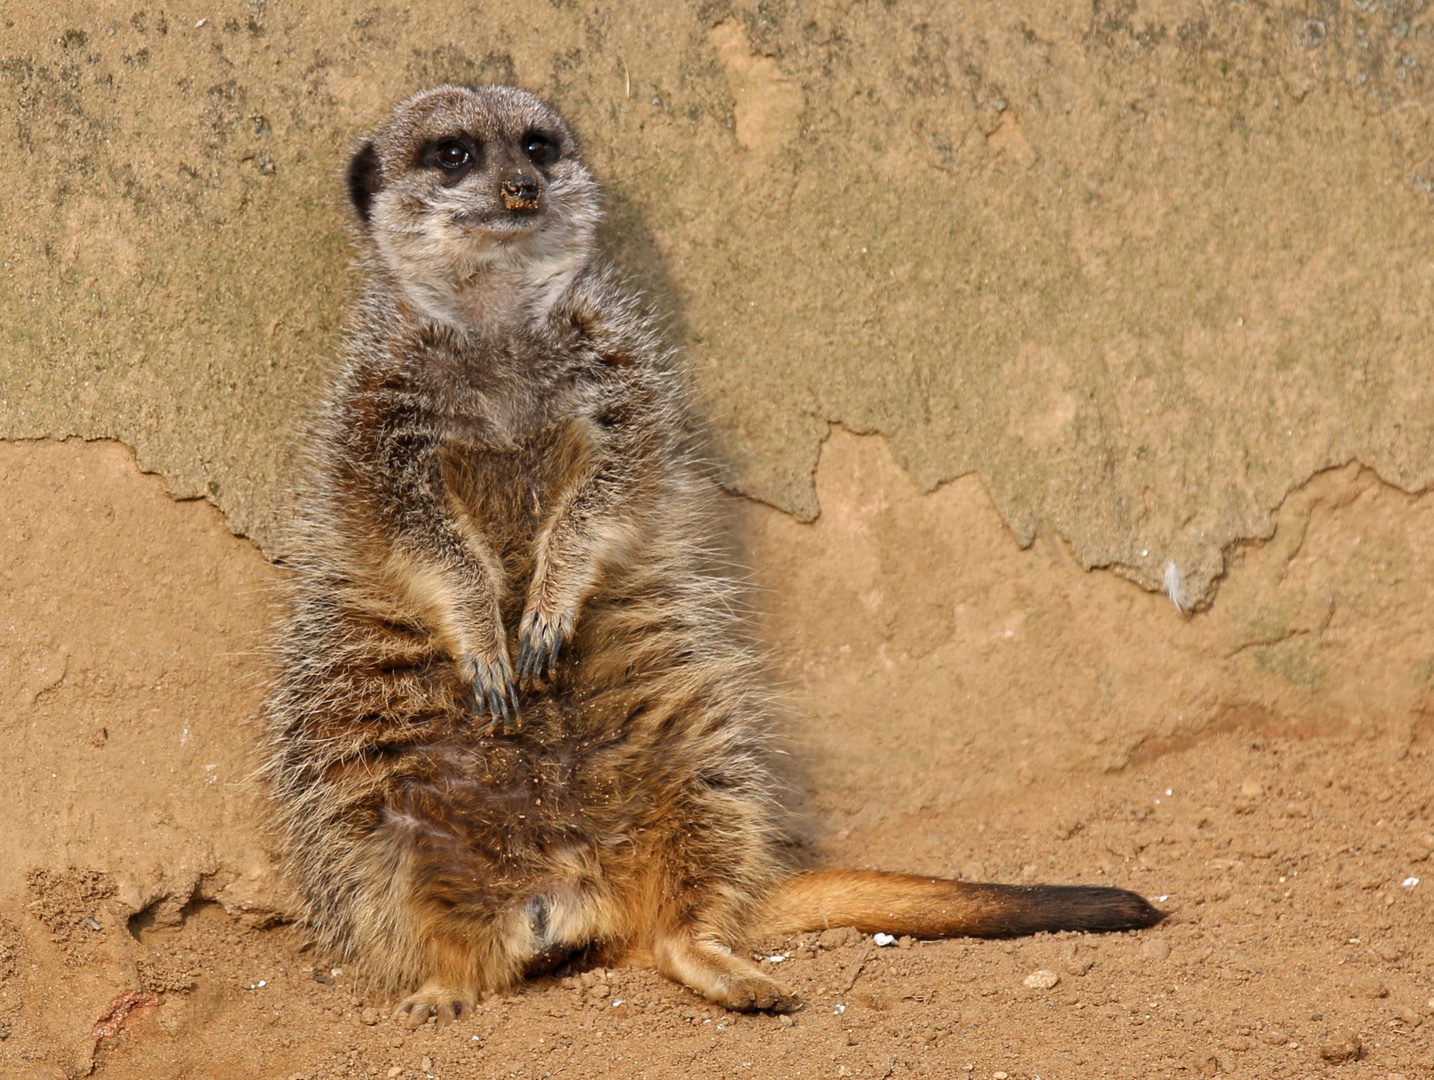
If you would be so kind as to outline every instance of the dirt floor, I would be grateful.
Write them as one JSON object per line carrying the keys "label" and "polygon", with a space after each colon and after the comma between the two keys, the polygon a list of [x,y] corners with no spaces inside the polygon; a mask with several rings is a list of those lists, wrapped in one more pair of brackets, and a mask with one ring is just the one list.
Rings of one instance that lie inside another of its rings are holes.
{"label": "dirt floor", "polygon": [[[795,788],[818,861],[993,880],[1109,883],[1135,888],[1173,913],[1161,927],[1141,934],[877,945],[848,929],[754,945],[802,995],[805,1007],[788,1017],[730,1015],[643,970],[593,971],[537,983],[445,1031],[405,1031],[355,972],[307,949],[268,862],[248,755],[274,571],[203,502],[177,502],[117,443],[0,443],[0,604],[6,612],[3,733],[9,744],[0,799],[0,1075],[11,1077],[217,1078],[466,1077],[937,1077],[1434,1076],[1434,757],[1424,688],[1389,658],[1430,653],[1419,603],[1434,554],[1425,554],[1427,500],[1393,492],[1356,468],[1327,475],[1285,506],[1271,544],[1243,552],[1211,611],[1191,617],[1111,574],[1082,572],[1053,542],[1019,548],[975,479],[919,496],[880,440],[834,433],[817,478],[825,512],[813,526],[734,499],[775,668],[788,691]],[[1374,603],[1396,574],[1409,603]]]}
{"label": "dirt floor", "polygon": [[[131,924],[142,946],[134,1011],[96,1032],[96,1073],[113,1078],[224,1077],[661,1077],[1163,1077],[1216,1075],[1387,1077],[1434,1076],[1434,974],[1430,798],[1434,765],[1423,745],[1398,758],[1386,746],[1272,738],[1229,733],[1120,774],[842,834],[824,847],[828,860],[1003,880],[1109,882],[1138,889],[1174,913],[1158,930],[1109,936],[1049,935],[1018,941],[899,942],[886,948],[848,928],[760,943],[756,951],[800,992],[806,1005],[790,1017],[731,1015],[647,971],[598,969],[485,1001],[473,1019],[442,1030],[407,1031],[387,1015],[392,1002],[366,993],[360,978],[305,950],[292,929],[244,930],[215,903],[192,904],[180,926],[156,931]],[[34,913],[58,939],[9,960],[21,997],[42,1001],[41,987],[58,980],[84,985],[89,938],[127,933],[123,924],[92,932],[77,925],[103,902],[85,882],[57,873],[39,883]],[[7,1075],[60,1075],[64,1060],[20,1023],[4,1044]]]}

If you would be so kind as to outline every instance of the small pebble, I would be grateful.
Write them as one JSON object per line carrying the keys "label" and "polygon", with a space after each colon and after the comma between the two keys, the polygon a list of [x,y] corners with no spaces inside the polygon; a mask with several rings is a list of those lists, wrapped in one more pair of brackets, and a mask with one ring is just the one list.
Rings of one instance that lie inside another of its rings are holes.
{"label": "small pebble", "polygon": [[833,949],[858,944],[862,939],[862,935],[853,927],[841,927],[824,930],[817,940],[818,947],[822,949]]}
{"label": "small pebble", "polygon": [[1158,962],[1168,959],[1170,952],[1170,945],[1166,939],[1158,937],[1146,939],[1142,946],[1142,954],[1148,960]]}
{"label": "small pebble", "polygon": [[886,933],[878,932],[873,935],[873,940],[876,945],[882,947],[895,945],[897,940],[895,936]]}
{"label": "small pebble", "polygon": [[1240,792],[1241,797],[1247,799],[1258,799],[1263,797],[1265,792],[1263,786],[1259,783],[1255,781],[1246,781],[1241,785]]}
{"label": "small pebble", "polygon": [[401,1066],[393,1066],[388,1071],[387,1075],[390,1080],[394,1080],[402,1074],[403,1070]]}
{"label": "small pebble", "polygon": [[1259,1037],[1260,1041],[1268,1045],[1275,1046],[1282,1046],[1290,1041],[1288,1036],[1282,1031],[1276,1028],[1270,1028],[1260,1034]]}
{"label": "small pebble", "polygon": [[598,983],[589,988],[589,996],[595,1000],[599,1000],[607,997],[611,991],[610,987],[604,983]]}
{"label": "small pebble", "polygon": [[1023,980],[1023,985],[1028,988],[1046,990],[1053,988],[1060,983],[1060,975],[1054,972],[1042,969],[1032,973]]}
{"label": "small pebble", "polygon": [[1389,996],[1389,991],[1386,985],[1376,977],[1360,977],[1351,982],[1350,991],[1352,996],[1360,998],[1377,999],[1382,999]]}
{"label": "small pebble", "polygon": [[1008,1074],[1003,1071],[997,1071],[992,1074],[993,1080],[1008,1080]]}
{"label": "small pebble", "polygon": [[1253,1044],[1251,1040],[1247,1038],[1239,1036],[1231,1036],[1223,1040],[1221,1045],[1225,1049],[1237,1052],[1242,1052],[1247,1051],[1252,1048]]}
{"label": "small pebble", "polygon": [[1358,1059],[1362,1054],[1362,1043],[1356,1035],[1351,1034],[1328,1039],[1321,1043],[1319,1050],[1319,1056],[1326,1062],[1336,1065],[1341,1065]]}
{"label": "small pebble", "polygon": [[378,1024],[381,1018],[381,1014],[377,1009],[371,1008],[367,1008],[362,1011],[361,1018],[362,1022],[366,1025],[371,1026]]}
{"label": "small pebble", "polygon": [[1085,976],[1091,968],[1094,962],[1091,957],[1075,956],[1065,962],[1064,968],[1067,973],[1076,976]]}
{"label": "small pebble", "polygon": [[420,1065],[423,1072],[431,1072],[434,1066],[433,1058],[425,1056],[421,1060]]}
{"label": "small pebble", "polygon": [[390,1038],[389,1043],[390,1047],[395,1049],[400,1048],[404,1045],[404,1041],[402,1035],[395,1035]]}
{"label": "small pebble", "polygon": [[786,1014],[781,1014],[778,1018],[779,1025],[787,1029],[793,1027],[795,1022],[791,1016]]}

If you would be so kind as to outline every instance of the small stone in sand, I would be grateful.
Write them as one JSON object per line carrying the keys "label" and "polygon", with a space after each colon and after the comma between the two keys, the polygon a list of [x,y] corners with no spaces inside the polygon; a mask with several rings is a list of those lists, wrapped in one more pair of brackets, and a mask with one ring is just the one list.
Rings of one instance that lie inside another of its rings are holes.
{"label": "small stone in sand", "polygon": [[1349,1034],[1336,1036],[1325,1040],[1320,1044],[1319,1055],[1324,1061],[1336,1065],[1341,1065],[1359,1059],[1362,1055],[1362,1043],[1356,1035]]}
{"label": "small stone in sand", "polygon": [[1060,976],[1055,972],[1042,969],[1032,973],[1023,980],[1023,985],[1028,988],[1046,990],[1053,988],[1060,982]]}
{"label": "small stone in sand", "polygon": [[1389,996],[1388,987],[1375,976],[1362,976],[1354,978],[1350,985],[1351,996],[1359,998],[1382,999]]}

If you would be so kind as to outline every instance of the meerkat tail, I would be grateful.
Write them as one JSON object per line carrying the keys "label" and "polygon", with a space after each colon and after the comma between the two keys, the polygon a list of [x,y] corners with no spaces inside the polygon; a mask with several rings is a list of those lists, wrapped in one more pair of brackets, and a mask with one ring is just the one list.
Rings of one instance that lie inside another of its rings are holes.
{"label": "meerkat tail", "polygon": [[762,934],[780,934],[852,926],[865,933],[881,932],[925,938],[962,936],[1005,937],[1064,930],[1103,932],[1145,928],[1167,917],[1135,892],[1109,887],[971,883],[897,873],[839,869],[798,873],[778,885],[758,916],[757,927]]}

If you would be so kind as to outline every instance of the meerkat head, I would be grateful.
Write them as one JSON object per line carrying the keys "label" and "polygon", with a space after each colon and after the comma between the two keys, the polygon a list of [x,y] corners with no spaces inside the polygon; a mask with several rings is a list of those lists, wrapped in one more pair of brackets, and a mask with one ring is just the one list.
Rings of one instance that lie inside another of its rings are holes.
{"label": "meerkat head", "polygon": [[351,161],[348,179],[350,198],[375,252],[417,306],[434,319],[467,327],[492,316],[496,291],[504,309],[547,309],[591,256],[598,215],[595,186],[579,159],[573,134],[558,114],[535,95],[507,86],[446,86],[422,92],[396,106],[392,119],[374,136],[361,142]]}

